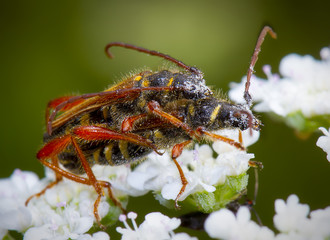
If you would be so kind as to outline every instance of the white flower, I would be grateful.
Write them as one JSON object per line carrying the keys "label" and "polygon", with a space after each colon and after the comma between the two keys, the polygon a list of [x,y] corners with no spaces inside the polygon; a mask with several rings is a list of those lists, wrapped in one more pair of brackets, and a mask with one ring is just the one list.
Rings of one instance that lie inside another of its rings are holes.
{"label": "white flower", "polygon": [[78,237],[77,240],[110,240],[110,238],[108,234],[104,232],[100,231],[101,232],[97,232],[91,235],[89,234],[85,234]]}
{"label": "white flower", "polygon": [[277,235],[268,228],[257,224],[250,219],[250,213],[247,207],[240,207],[236,216],[230,211],[226,209],[222,209],[211,214],[207,219],[204,226],[207,233],[213,238],[226,240],[255,239],[265,239],[269,240],[273,239],[280,240],[304,240],[308,239],[313,240],[329,239],[330,235],[330,206],[325,209],[313,211],[309,214],[309,206],[305,204],[300,204],[297,195],[290,195],[285,203],[282,199],[275,200],[275,206],[276,214],[274,217],[274,224],[279,232]]}
{"label": "white flower", "polygon": [[127,216],[132,221],[133,229],[129,226],[126,220],[126,215],[121,215],[120,219],[124,224],[125,228],[117,227],[116,231],[122,234],[122,240],[152,240],[156,239],[163,240],[198,240],[194,237],[190,237],[187,233],[180,233],[176,234],[172,231],[180,226],[180,220],[176,218],[170,218],[158,212],[154,212],[150,213],[145,216],[145,221],[138,227],[135,221],[136,217],[137,217],[136,213],[130,212]]}
{"label": "white flower", "polygon": [[146,194],[149,190],[137,188],[129,184],[127,180],[128,176],[132,173],[131,167],[128,163],[128,165],[114,166],[105,166],[97,165],[93,166],[93,171],[97,179],[107,181],[111,183],[112,189],[117,197],[130,195],[128,196],[140,196]]}
{"label": "white flower", "polygon": [[[300,112],[307,118],[320,115],[330,114],[330,48],[324,48],[321,52],[322,60],[317,60],[310,56],[302,56],[295,54],[291,54],[283,58],[280,64],[280,72],[283,77],[282,79],[276,74],[272,74],[269,66],[264,66],[264,72],[266,73],[268,80],[254,77],[251,80],[250,92],[254,101],[259,102],[254,108],[255,111],[264,112],[272,112],[280,116],[285,117],[291,113]],[[244,102],[241,95],[247,77],[244,77],[241,84],[233,84],[229,94],[230,98],[238,102]]]}
{"label": "white flower", "polygon": [[28,172],[23,172],[17,169],[13,173],[9,179],[0,179],[0,227],[1,231],[0,240],[6,234],[8,229],[15,230],[20,232],[26,230],[32,223],[32,214],[24,205],[25,200],[32,194],[32,188],[39,188],[41,184],[36,174]]}
{"label": "white flower", "polygon": [[[26,172],[15,170],[11,177],[7,179],[0,180],[0,225],[1,239],[8,232],[5,230],[15,230],[19,232],[25,232],[24,240],[53,239],[78,239],[82,237],[89,239],[108,239],[105,237],[100,238],[101,233],[93,237],[85,234],[93,226],[94,216],[92,207],[97,196],[95,192],[88,186],[76,183],[65,179],[52,188],[47,190],[45,194],[37,198],[32,199],[26,208],[25,201],[33,194],[43,189],[54,178],[50,178],[51,173],[47,173],[47,177],[40,181],[34,173]],[[100,216],[104,217],[109,210],[109,206],[107,202],[103,201],[98,208]]]}
{"label": "white flower", "polygon": [[299,227],[305,225],[307,220],[307,218],[309,211],[309,206],[305,204],[299,204],[299,200],[297,196],[295,195],[290,195],[287,200],[287,204],[281,199],[276,200],[275,202],[275,206],[276,214],[274,217],[274,223],[276,227],[276,228],[282,232],[288,232],[294,230],[299,229]]}
{"label": "white flower", "polygon": [[211,237],[219,239],[233,239],[237,240],[261,239],[259,240],[265,239],[270,240],[274,238],[274,234],[271,230],[266,227],[261,227],[250,219],[251,217],[249,209],[246,207],[241,207],[238,211],[236,217],[230,210],[226,209],[222,209],[218,211],[211,214],[210,215],[205,222],[205,230]]}
{"label": "white flower", "polygon": [[[195,145],[195,150],[184,150],[182,154],[177,160],[181,167],[188,182],[185,191],[178,200],[183,201],[188,195],[198,192],[204,191],[211,192],[215,191],[214,185],[223,184],[228,176],[238,176],[249,169],[248,161],[255,156],[253,154],[249,154],[221,141],[217,141],[213,145],[214,150],[219,154],[215,159],[213,156],[213,151],[210,146],[206,145],[199,146]],[[174,200],[177,196],[182,186],[179,172],[167,151],[164,155],[160,156],[154,153],[150,154],[147,160],[138,165],[132,172],[128,174],[127,181],[131,188],[141,191],[147,190],[161,193],[164,199],[170,199]],[[249,144],[255,143],[259,136],[259,132],[254,132],[251,137],[248,130],[243,132],[243,142]],[[228,137],[238,141],[238,130],[227,130],[216,133]]]}
{"label": "white flower", "polygon": [[330,237],[330,207],[325,208],[327,209],[313,211],[309,214],[309,206],[305,204],[300,204],[297,195],[290,195],[288,198],[286,203],[282,200],[275,200],[275,208],[276,214],[274,217],[274,224],[277,229],[282,233],[280,239],[284,239],[284,235],[290,236],[294,236],[296,237],[291,239],[326,239]]}
{"label": "white flower", "polygon": [[321,130],[325,136],[323,136],[319,137],[318,141],[317,141],[316,145],[324,150],[327,154],[327,158],[330,163],[330,127],[328,131],[325,128],[321,127],[318,129]]}
{"label": "white flower", "polygon": [[329,238],[330,236],[330,231],[329,227],[330,219],[330,207],[328,206],[327,208],[313,211],[310,214],[310,218],[313,225],[309,230],[312,230],[317,231],[317,235],[321,238]]}
{"label": "white flower", "polygon": [[[8,230],[14,230],[25,233],[24,239],[93,239],[103,234],[93,236],[86,234],[93,225],[95,219],[93,211],[94,202],[98,194],[89,186],[65,179],[46,191],[42,196],[33,198],[26,208],[25,202],[29,197],[45,188],[49,182],[54,181],[55,173],[46,167],[46,177],[41,180],[33,173],[16,170],[10,178],[0,180],[0,237],[6,236]],[[164,199],[175,199],[182,186],[181,179],[177,168],[167,151],[164,155],[160,156],[154,153],[149,155],[147,159],[132,170],[129,166],[108,167],[96,166],[92,168],[97,179],[106,181],[110,181],[115,197],[139,196],[151,191],[160,193]],[[220,155],[214,159],[212,149],[209,145],[195,146],[195,150],[184,150],[181,156],[177,159],[189,183],[184,193],[179,200],[181,201],[191,194],[203,191],[212,192],[216,190],[215,186],[225,183],[227,176],[238,176],[248,170],[248,161],[254,156],[222,142],[214,144],[213,148]],[[108,214],[109,206],[104,196],[99,203],[98,212],[101,218]],[[247,146],[258,139],[258,132],[251,135],[243,132],[243,140]],[[238,131],[224,131],[217,133],[238,141]],[[177,235],[174,239],[184,238],[185,234]],[[146,222],[143,226],[148,224],[148,217]]]}
{"label": "white flower", "polygon": [[47,217],[43,211],[44,217],[44,221],[42,225],[29,228],[25,234],[23,238],[27,240],[29,239],[33,240],[42,239],[63,239],[63,240],[71,238],[72,239],[76,239],[82,235],[86,232],[92,227],[93,223],[93,218],[81,216],[79,212],[75,208],[75,206],[70,205],[63,210],[58,213],[47,208]]}

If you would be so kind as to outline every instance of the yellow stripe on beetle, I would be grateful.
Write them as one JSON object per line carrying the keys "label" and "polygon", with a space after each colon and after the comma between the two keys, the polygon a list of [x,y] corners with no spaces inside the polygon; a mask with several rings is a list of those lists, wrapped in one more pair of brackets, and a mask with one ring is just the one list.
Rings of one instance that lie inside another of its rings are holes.
{"label": "yellow stripe on beetle", "polygon": [[218,114],[220,110],[221,106],[219,104],[213,111],[210,117],[210,123],[213,123],[216,118],[216,117]]}

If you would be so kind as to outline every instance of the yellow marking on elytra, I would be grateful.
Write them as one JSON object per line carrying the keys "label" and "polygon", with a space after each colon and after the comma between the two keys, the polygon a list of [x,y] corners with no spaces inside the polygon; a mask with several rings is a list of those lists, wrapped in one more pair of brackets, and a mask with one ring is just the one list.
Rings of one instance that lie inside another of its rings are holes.
{"label": "yellow marking on elytra", "polygon": [[112,162],[112,151],[113,145],[114,144],[110,143],[106,146],[105,147],[103,151],[105,158],[109,164],[109,165],[113,165]]}
{"label": "yellow marking on elytra", "polygon": [[128,152],[128,142],[126,141],[119,141],[119,147],[120,151],[123,155],[126,160],[130,159],[130,156]]}
{"label": "yellow marking on elytra", "polygon": [[93,159],[94,157],[95,162],[99,164],[99,160],[101,148],[97,149],[93,154]]}
{"label": "yellow marking on elytra", "polygon": [[173,76],[169,81],[167,85],[169,87],[172,85],[173,81]]}
{"label": "yellow marking on elytra", "polygon": [[142,76],[136,76],[134,79],[134,81],[138,81],[142,79]]}
{"label": "yellow marking on elytra", "polygon": [[65,159],[61,159],[60,162],[62,165],[70,164],[72,161],[72,160]]}
{"label": "yellow marking on elytra", "polygon": [[213,111],[210,117],[210,123],[214,123],[213,122],[216,118],[217,114],[218,114],[221,107],[220,103]]}
{"label": "yellow marking on elytra", "polygon": [[109,111],[109,107],[107,106],[105,107],[103,107],[102,112],[104,119],[108,119]]}
{"label": "yellow marking on elytra", "polygon": [[188,109],[190,116],[193,116],[194,114],[194,108],[193,104],[190,104],[188,108]]}
{"label": "yellow marking on elytra", "polygon": [[142,98],[140,99],[139,100],[137,104],[138,106],[142,108],[146,106],[146,100]]}
{"label": "yellow marking on elytra", "polygon": [[112,153],[113,143],[112,145],[111,143],[107,145],[104,149],[104,154],[106,159],[109,164],[109,165],[113,165],[112,162]]}
{"label": "yellow marking on elytra", "polygon": [[82,115],[82,117],[80,119],[81,126],[82,125],[89,125],[89,119],[90,119],[88,114],[86,114]]}
{"label": "yellow marking on elytra", "polygon": [[144,80],[141,85],[144,87],[148,87],[149,85],[149,81],[148,80]]}
{"label": "yellow marking on elytra", "polygon": [[162,139],[163,138],[163,134],[159,131],[158,130],[154,131],[154,137],[158,139]]}

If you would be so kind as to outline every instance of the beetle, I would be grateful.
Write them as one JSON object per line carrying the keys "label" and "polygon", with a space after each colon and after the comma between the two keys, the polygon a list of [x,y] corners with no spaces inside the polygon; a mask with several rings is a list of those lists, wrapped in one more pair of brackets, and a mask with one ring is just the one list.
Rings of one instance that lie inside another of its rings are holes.
{"label": "beetle", "polygon": [[188,183],[177,160],[185,147],[195,141],[200,141],[206,138],[225,142],[239,149],[244,150],[241,133],[238,142],[212,132],[221,129],[259,130],[260,122],[250,111],[251,99],[249,92],[250,79],[259,54],[261,45],[267,33],[276,36],[270,27],[265,26],[259,36],[247,75],[247,80],[244,93],[246,104],[236,104],[224,99],[218,98],[206,84],[201,71],[165,54],[155,51],[120,42],[113,42],[108,44],[105,49],[107,55],[112,59],[109,49],[115,46],[129,49],[160,57],[177,65],[178,69],[166,69],[154,72],[150,71],[145,71],[134,74],[117,84],[102,92],[85,94],[77,96],[67,96],[55,99],[49,102],[46,111],[47,130],[44,136],[44,144],[37,154],[37,158],[41,163],[55,172],[56,179],[38,193],[33,195],[26,201],[26,206],[32,198],[40,196],[48,189],[54,186],[65,177],[76,182],[93,186],[98,195],[94,205],[94,217],[101,227],[98,206],[106,188],[112,201],[124,211],[119,201],[113,196],[110,182],[97,180],[91,168],[94,164],[105,165],[120,165],[140,161],[152,152],[162,154],[161,149],[171,149],[171,156],[180,174],[182,186],[175,200],[175,207],[179,207],[178,200],[184,191]]}

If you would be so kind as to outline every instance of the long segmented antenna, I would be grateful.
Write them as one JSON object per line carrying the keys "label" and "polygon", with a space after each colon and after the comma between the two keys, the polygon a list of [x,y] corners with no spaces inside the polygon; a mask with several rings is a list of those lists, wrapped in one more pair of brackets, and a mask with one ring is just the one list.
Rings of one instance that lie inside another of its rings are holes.
{"label": "long segmented antenna", "polygon": [[194,74],[198,75],[202,75],[202,72],[198,69],[194,67],[191,67],[176,59],[168,55],[161,53],[157,51],[147,49],[133,45],[121,42],[112,42],[108,44],[107,44],[105,48],[105,51],[107,55],[109,58],[113,58],[113,56],[109,50],[111,47],[116,46],[124,48],[130,49],[141,52],[151,55],[160,57],[174,63],[180,67]]}
{"label": "long segmented antenna", "polygon": [[252,56],[251,61],[247,74],[247,80],[245,85],[244,98],[248,106],[251,106],[252,99],[250,93],[249,95],[250,80],[252,75],[254,71],[254,67],[258,59],[258,54],[259,54],[261,50],[261,46],[268,32],[270,34],[272,38],[276,39],[277,38],[277,34],[268,26],[265,26],[262,30],[258,38],[254,52]]}

